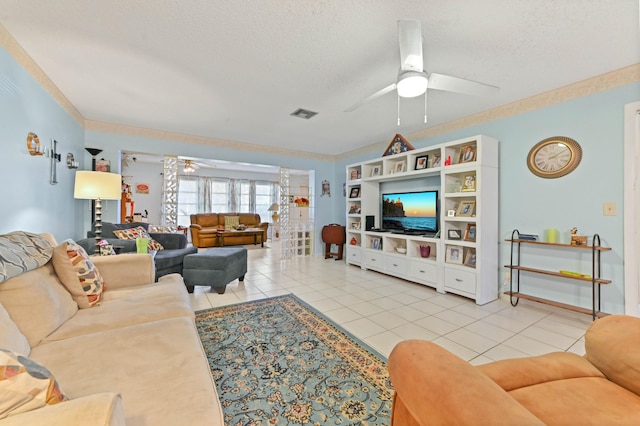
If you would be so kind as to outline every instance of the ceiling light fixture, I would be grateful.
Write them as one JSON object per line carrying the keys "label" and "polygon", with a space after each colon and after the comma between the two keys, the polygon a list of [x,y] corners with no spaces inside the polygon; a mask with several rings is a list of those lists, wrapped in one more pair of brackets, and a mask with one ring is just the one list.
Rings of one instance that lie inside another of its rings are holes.
{"label": "ceiling light fixture", "polygon": [[399,76],[397,84],[397,92],[400,97],[415,97],[424,94],[428,87],[428,78],[424,72],[408,71]]}
{"label": "ceiling light fixture", "polygon": [[195,168],[193,166],[191,162],[191,160],[185,160],[185,163],[183,171],[188,174],[189,173],[195,172]]}

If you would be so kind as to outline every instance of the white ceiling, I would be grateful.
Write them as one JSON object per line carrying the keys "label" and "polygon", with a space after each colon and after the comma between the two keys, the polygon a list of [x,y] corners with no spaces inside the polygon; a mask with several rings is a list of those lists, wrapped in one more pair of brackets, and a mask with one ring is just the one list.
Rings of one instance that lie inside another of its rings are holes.
{"label": "white ceiling", "polygon": [[[640,62],[640,45],[638,37],[638,0],[421,0],[375,1],[355,0],[313,1],[309,0],[249,1],[193,0],[162,2],[147,0],[59,0],[51,3],[38,0],[0,0],[0,21],[86,119],[317,153],[338,154],[391,139],[395,133],[410,134],[423,128],[423,97],[401,100],[401,127],[397,126],[397,97],[391,93],[347,114],[346,108],[396,80],[399,64],[397,19],[421,20],[426,71],[453,75],[501,87],[499,94],[484,98],[428,90],[429,126],[447,122]],[[289,115],[299,107],[320,113],[308,121]]]}

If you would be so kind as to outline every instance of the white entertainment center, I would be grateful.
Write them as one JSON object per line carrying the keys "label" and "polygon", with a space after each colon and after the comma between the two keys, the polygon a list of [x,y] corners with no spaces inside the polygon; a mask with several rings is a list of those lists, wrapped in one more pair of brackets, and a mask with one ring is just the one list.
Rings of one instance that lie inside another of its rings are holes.
{"label": "white entertainment center", "polygon": [[[498,270],[498,139],[480,135],[382,157],[346,166],[346,191],[347,196],[346,219],[346,263],[433,287],[440,293],[450,292],[470,298],[480,305],[497,299],[499,289]],[[430,236],[382,231],[382,194],[388,192],[427,190],[437,189],[439,196],[439,236]]]}

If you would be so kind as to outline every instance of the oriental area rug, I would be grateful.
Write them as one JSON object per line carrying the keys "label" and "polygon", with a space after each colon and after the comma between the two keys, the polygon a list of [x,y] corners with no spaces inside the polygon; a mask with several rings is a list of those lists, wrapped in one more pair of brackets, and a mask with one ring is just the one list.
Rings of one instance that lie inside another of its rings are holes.
{"label": "oriental area rug", "polygon": [[301,424],[324,425],[389,425],[393,392],[384,358],[295,296],[287,295],[196,312],[196,323],[217,387],[226,425],[296,425]]}

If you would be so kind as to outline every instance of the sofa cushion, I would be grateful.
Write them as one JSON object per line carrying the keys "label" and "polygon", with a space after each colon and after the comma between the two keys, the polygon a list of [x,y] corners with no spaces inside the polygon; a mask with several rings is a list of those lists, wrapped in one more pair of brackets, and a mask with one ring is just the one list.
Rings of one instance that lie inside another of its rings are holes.
{"label": "sofa cushion", "polygon": [[78,306],[70,294],[57,278],[52,261],[41,267],[12,278],[0,284],[0,302],[8,312],[11,318],[28,340],[31,348],[39,344],[42,340],[78,312]]}
{"label": "sofa cushion", "polygon": [[16,231],[4,235],[0,235],[0,284],[10,278],[35,269],[45,264],[52,258],[53,246],[48,239],[40,235],[21,231]]}
{"label": "sofa cushion", "polygon": [[132,287],[126,287],[114,290],[110,289],[104,293],[103,305],[87,310],[81,310],[72,318],[66,322],[45,339],[46,342],[58,341],[77,336],[100,332],[163,319],[183,316],[193,318],[194,314],[181,277],[176,274],[161,277],[157,283]]}
{"label": "sofa cushion", "polygon": [[81,309],[93,307],[100,304],[104,288],[104,281],[98,270],[93,263],[83,248],[72,240],[69,239],[58,245],[54,250],[52,263],[59,279],[71,294],[73,298]]}
{"label": "sofa cushion", "polygon": [[[118,230],[129,229],[131,228],[142,227],[147,231],[149,224],[147,223],[136,222],[128,223],[120,223],[102,222],[101,233],[101,237],[106,239],[111,238],[117,238],[113,231]],[[95,222],[91,231],[87,233],[87,237],[91,238],[95,238]]]}
{"label": "sofa cushion", "polygon": [[15,323],[11,319],[5,308],[0,303],[0,347],[23,355],[28,356],[30,352],[30,347],[27,339],[20,331]]}
{"label": "sofa cushion", "polygon": [[240,223],[240,217],[238,216],[224,216],[224,224],[225,230],[232,230],[237,228]]}
{"label": "sofa cushion", "polygon": [[152,238],[146,230],[142,227],[137,227],[133,228],[113,231],[117,238],[127,240],[134,240],[138,238],[147,238],[149,241],[148,246],[148,250],[153,250],[158,251],[164,248],[161,244]]}
{"label": "sofa cushion", "polygon": [[[125,409],[126,424],[130,426],[143,425],[163,426],[167,425],[223,425],[220,404],[208,363],[195,327],[193,318],[179,317],[93,333],[46,344],[32,350],[32,359],[42,363],[55,372],[68,395],[75,397],[108,391],[121,394]],[[87,360],[91,360],[91,368],[86,367]],[[94,313],[93,309],[79,312]]]}
{"label": "sofa cushion", "polygon": [[29,411],[48,405],[54,405],[67,399],[50,371],[41,365],[23,356],[7,350],[0,349],[0,396],[0,419],[13,415]]}

